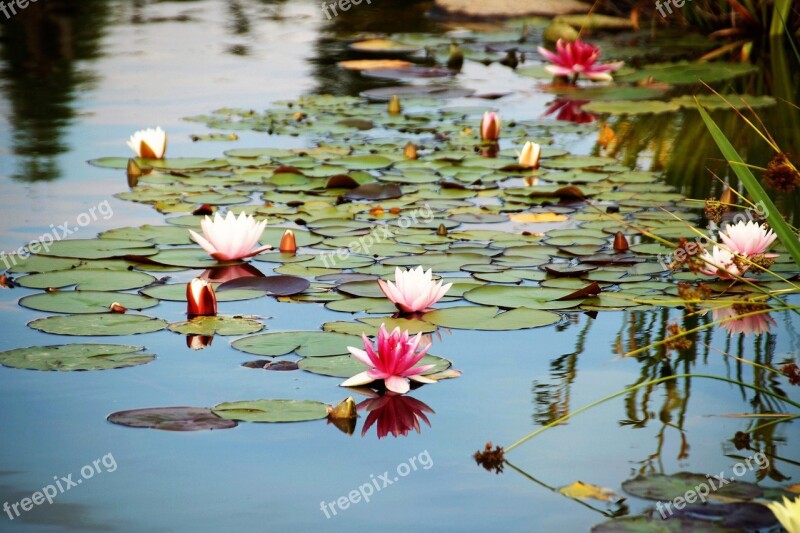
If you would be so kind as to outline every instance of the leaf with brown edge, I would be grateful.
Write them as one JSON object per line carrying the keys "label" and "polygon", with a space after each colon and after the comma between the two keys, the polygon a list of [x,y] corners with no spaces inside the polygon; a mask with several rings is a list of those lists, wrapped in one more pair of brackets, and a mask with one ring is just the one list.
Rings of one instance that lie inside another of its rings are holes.
{"label": "leaf with brown edge", "polygon": [[592,282],[591,284],[584,287],[572,293],[562,297],[555,300],[559,301],[578,299],[582,299],[599,294],[602,290],[597,282]]}
{"label": "leaf with brown edge", "polygon": [[351,177],[345,174],[338,174],[329,178],[325,186],[326,189],[333,189],[337,188],[346,189],[354,189],[358,187],[359,183]]}

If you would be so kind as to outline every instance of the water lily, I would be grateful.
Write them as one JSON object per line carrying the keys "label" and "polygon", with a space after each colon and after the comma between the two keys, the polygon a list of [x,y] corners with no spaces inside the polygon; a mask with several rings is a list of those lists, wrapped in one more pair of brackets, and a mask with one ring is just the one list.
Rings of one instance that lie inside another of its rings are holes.
{"label": "water lily", "polygon": [[518,161],[519,165],[530,168],[535,169],[539,168],[539,161],[541,153],[541,148],[539,144],[529,141],[525,143],[519,156]]}
{"label": "water lily", "polygon": [[435,413],[428,405],[412,397],[394,394],[390,391],[382,396],[365,400],[357,405],[359,410],[365,409],[368,413],[360,435],[364,436],[373,425],[377,424],[377,435],[380,440],[390,434],[395,437],[406,436],[411,431],[421,432],[420,420],[430,427],[430,422],[425,413]]}
{"label": "water lily", "polygon": [[279,247],[279,251],[283,253],[290,253],[292,254],[296,252],[297,248],[296,240],[292,230],[286,230],[280,242]]}
{"label": "water lily", "polygon": [[163,158],[166,150],[167,140],[166,133],[159,127],[153,129],[151,128],[135,132],[130,138],[127,144],[140,158],[155,159],[159,159]]}
{"label": "water lily", "polygon": [[199,278],[195,278],[187,284],[186,293],[188,305],[186,313],[190,316],[213,316],[217,314],[217,302],[215,293],[212,287],[206,280]]}
{"label": "water lily", "polygon": [[485,112],[480,125],[481,140],[489,142],[495,142],[499,139],[501,127],[501,120],[499,115],[494,112]]}
{"label": "water lily", "polygon": [[793,502],[784,496],[782,502],[773,502],[765,504],[773,513],[788,533],[800,533],[800,497],[796,497]]}
{"label": "water lily", "polygon": [[192,239],[196,242],[212,257],[219,261],[231,261],[253,256],[272,248],[268,245],[252,250],[257,245],[266,225],[266,220],[257,223],[252,215],[246,215],[243,211],[237,218],[230,210],[224,218],[217,212],[212,219],[207,215],[201,223],[202,236],[189,229]]}
{"label": "water lily", "polygon": [[421,333],[411,338],[407,330],[401,332],[398,326],[389,334],[383,323],[378,331],[377,346],[373,346],[372,342],[363,333],[364,350],[354,347],[348,347],[349,352],[360,361],[373,368],[355,375],[347,380],[340,385],[345,387],[364,385],[382,379],[387,389],[400,394],[406,393],[410,388],[409,379],[422,383],[435,383],[435,381],[420,375],[436,365],[415,366],[425,355],[430,345],[417,350],[421,339]]}
{"label": "water lily", "polygon": [[754,221],[739,221],[736,225],[729,224],[720,232],[719,236],[722,241],[732,252],[740,254],[747,257],[757,256],[763,254],[776,239],[775,233],[764,224],[758,224]]}
{"label": "water lily", "polygon": [[716,276],[727,279],[734,279],[743,275],[744,271],[739,268],[735,261],[736,256],[728,250],[715,245],[710,252],[704,250],[700,257],[703,265],[699,270],[700,273],[710,276]]}
{"label": "water lily", "polygon": [[573,84],[577,79],[579,75],[594,81],[610,81],[613,77],[608,73],[618,69],[625,63],[619,62],[600,64],[596,63],[600,55],[599,47],[586,43],[579,39],[570,42],[559,39],[556,44],[556,52],[554,53],[542,47],[538,48],[539,53],[553,64],[544,68],[556,76],[572,76]]}
{"label": "water lily", "polygon": [[719,325],[723,328],[728,331],[731,336],[737,334],[741,333],[746,336],[750,334],[759,335],[763,333],[769,333],[776,322],[766,313],[749,316],[739,317],[744,314],[758,309],[739,308],[738,306],[729,306],[731,307],[718,308],[712,310],[712,316],[714,321],[725,320]]}
{"label": "water lily", "polygon": [[421,265],[413,269],[403,270],[397,266],[395,273],[395,282],[378,280],[379,286],[388,299],[393,302],[400,311],[410,313],[426,311],[446,294],[453,283],[443,285],[441,280],[434,282],[432,278],[432,269],[424,272]]}

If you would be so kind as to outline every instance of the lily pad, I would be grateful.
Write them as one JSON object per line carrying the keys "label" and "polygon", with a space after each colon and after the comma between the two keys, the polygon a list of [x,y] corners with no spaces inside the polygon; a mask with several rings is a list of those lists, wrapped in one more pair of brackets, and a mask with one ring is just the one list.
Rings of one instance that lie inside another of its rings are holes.
{"label": "lily pad", "polygon": [[722,481],[700,474],[681,472],[672,475],[652,474],[645,476],[638,476],[622,483],[623,490],[631,495],[650,500],[663,501],[670,501],[701,485],[709,486],[709,480],[720,486],[709,494],[709,499],[726,500],[751,500],[759,497],[764,493],[761,488],[751,483],[725,478],[726,484],[721,486]]}
{"label": "lily pad", "polygon": [[426,313],[422,318],[427,322],[443,327],[455,329],[464,329],[498,331],[517,330],[546,326],[559,322],[561,318],[559,314],[540,310],[521,307],[502,313],[498,307],[471,306],[462,306],[437,310]]}
{"label": "lily pad", "polygon": [[319,331],[290,331],[269,333],[242,338],[232,343],[233,347],[243,352],[265,356],[280,356],[294,352],[303,357],[322,357],[349,353],[347,347],[351,346],[362,347],[364,342],[357,336]]}
{"label": "lily pad", "polygon": [[[300,368],[309,372],[322,375],[341,378],[349,378],[369,368],[357,359],[351,355],[347,354],[338,356],[301,359],[297,364]],[[432,364],[436,366],[423,373],[423,375],[432,374],[449,369],[452,363],[448,360],[434,355],[427,354],[418,362],[418,366]]]}
{"label": "lily pad", "polygon": [[227,429],[233,428],[238,425],[235,421],[222,418],[216,415],[211,409],[200,407],[159,407],[115,412],[108,416],[107,420],[112,423],[130,427],[175,431],[193,431]]}
{"label": "lily pad", "polygon": [[70,258],[91,259],[102,259],[116,257],[122,257],[127,255],[144,256],[155,255],[158,251],[151,242],[116,239],[99,239],[77,239],[57,241],[49,245],[48,249],[41,251],[41,255]]}
{"label": "lily pad", "polygon": [[217,415],[224,419],[248,422],[297,422],[315,420],[326,418],[328,413],[328,406],[322,402],[312,401],[261,399],[260,400],[227,402],[216,405],[212,410]]}
{"label": "lily pad", "polygon": [[280,276],[250,277],[240,278],[225,282],[217,287],[217,293],[223,293],[231,290],[254,289],[268,292],[274,295],[281,296],[286,296],[296,294],[304,291],[309,288],[310,282],[306,279],[294,276],[278,275]]}
{"label": "lily pad", "polygon": [[0,352],[0,364],[13,368],[46,371],[76,371],[103,370],[130,367],[146,364],[155,359],[154,355],[142,354],[144,347],[138,346],[107,344],[69,344],[65,345],[37,346],[17,349]]}
{"label": "lily pad", "polygon": [[131,294],[101,291],[57,291],[30,295],[20,299],[19,304],[24,307],[39,311],[63,313],[80,314],[107,313],[113,303],[118,303],[128,309],[142,310],[158,305],[158,300],[149,297]]}
{"label": "lily pad", "polygon": [[[186,302],[186,284],[180,283],[178,284],[165,284],[148,287],[140,291],[144,295],[166,301],[173,301]],[[265,291],[252,289],[238,289],[236,290],[226,290],[221,292],[217,292],[216,296],[218,302],[238,301],[258,298],[266,295]]]}
{"label": "lily pad", "polygon": [[243,335],[255,333],[263,329],[264,325],[255,319],[243,317],[219,316],[198,316],[182,322],[174,323],[169,325],[168,330],[185,335],[202,335],[206,336],[219,335]]}
{"label": "lily pad", "polygon": [[139,288],[154,282],[156,278],[148,274],[130,271],[118,271],[95,269],[73,269],[67,270],[33,274],[16,279],[16,283],[25,287],[38,289],[53,288],[60,288],[75,285],[77,290],[118,291]]}
{"label": "lily pad", "polygon": [[53,316],[34,320],[27,325],[32,328],[47,333],[77,336],[109,336],[128,335],[148,333],[162,330],[168,325],[165,321],[144,315],[122,314],[113,314],[72,315],[64,316]]}

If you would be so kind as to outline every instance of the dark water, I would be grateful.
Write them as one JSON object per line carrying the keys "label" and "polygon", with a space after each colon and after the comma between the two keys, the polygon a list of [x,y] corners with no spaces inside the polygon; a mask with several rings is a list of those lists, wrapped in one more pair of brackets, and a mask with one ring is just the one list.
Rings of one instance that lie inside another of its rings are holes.
{"label": "dark water", "polygon": [[[346,395],[335,379],[291,372],[263,373],[238,366],[251,357],[231,349],[224,337],[200,353],[188,350],[182,337],[165,331],[134,339],[160,357],[150,365],[125,370],[61,374],[0,368],[0,502],[14,503],[49,484],[107,456],[105,471],[12,521],[0,514],[0,529],[14,531],[352,530],[363,529],[454,531],[586,531],[613,507],[595,501],[593,511],[508,469],[500,476],[478,468],[470,456],[489,440],[505,446],[557,416],[642,380],[678,372],[698,371],[771,387],[773,380],[715,350],[766,363],[798,356],[800,322],[795,314],[777,314],[772,335],[729,338],[725,331],[704,332],[703,344],[679,356],[619,359],[619,353],[663,338],[666,325],[683,317],[679,310],[573,314],[558,326],[515,332],[454,331],[443,335],[435,353],[454,361],[464,376],[410,394],[434,411],[418,433],[378,440],[374,427],[362,438],[363,416],[352,437],[323,422],[292,424],[243,424],[234,430],[185,434],[124,428],[104,422],[116,410],[171,405],[211,406],[223,401],[256,398],[314,399],[334,404]],[[425,16],[427,3],[375,1],[327,22],[317,2],[216,1],[140,2],[41,0],[2,23],[0,122],[0,249],[8,252],[104,200],[111,204],[113,216],[98,218],[81,231],[86,236],[115,227],[161,222],[162,217],[147,207],[114,199],[111,195],[128,189],[122,174],[87,166],[85,160],[106,155],[127,156],[127,135],[143,126],[160,125],[170,132],[170,151],[186,156],[218,154],[234,145],[190,142],[189,135],[204,129],[180,119],[224,106],[261,109],[308,92],[353,93],[382,84],[344,73],[334,65],[346,55],[338,37],[350,32],[449,31],[448,24]],[[558,487],[579,480],[619,490],[620,483],[640,472],[718,472],[761,449],[775,456],[765,487],[798,482],[798,424],[779,424],[754,434],[752,450],[737,450],[730,440],[752,422],[718,414],[767,412],[779,407],[763,396],[719,381],[686,379],[610,401],[511,451],[507,459],[545,485]],[[536,118],[553,98],[499,66],[468,63],[456,83],[484,92],[507,90],[514,95],[495,103],[506,117]],[[698,199],[709,194],[703,172],[716,152],[696,155],[697,126],[684,116],[668,115],[656,128],[673,128],[677,152],[664,167],[670,181]],[[235,313],[267,315],[269,330],[313,329],[342,316],[315,305],[288,305],[264,299],[235,303]],[[42,315],[19,307],[16,301],[31,290],[1,290],[0,350],[52,342],[56,338],[34,333],[24,324]],[[320,509],[386,473],[392,483],[334,516]],[[244,133],[235,147],[302,145],[303,140]],[[797,130],[775,124],[782,145],[797,151]],[[162,303],[158,315],[174,322],[183,317],[183,305]],[[592,151],[591,142],[577,141],[571,148],[579,154]],[[630,499],[631,514],[646,508],[645,502]],[[642,138],[655,126],[641,119]],[[234,304],[221,304],[221,312],[234,312]],[[639,164],[651,166],[645,153]],[[475,105],[474,99],[452,103]]]}

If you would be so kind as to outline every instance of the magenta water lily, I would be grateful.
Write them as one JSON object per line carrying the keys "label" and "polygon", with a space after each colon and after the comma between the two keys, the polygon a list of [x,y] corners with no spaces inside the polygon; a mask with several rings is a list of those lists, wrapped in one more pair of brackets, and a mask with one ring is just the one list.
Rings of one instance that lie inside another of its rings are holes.
{"label": "magenta water lily", "polygon": [[615,62],[603,64],[597,64],[601,51],[599,47],[585,42],[579,39],[572,42],[559,39],[556,44],[556,53],[552,52],[542,47],[538,48],[539,53],[552,63],[544,68],[549,72],[557,76],[571,77],[572,83],[576,82],[578,77],[581,76],[593,81],[611,81],[612,77],[610,73],[622,67],[625,62]]}
{"label": "magenta water lily", "polygon": [[342,387],[365,385],[378,380],[383,380],[387,390],[402,394],[410,390],[409,379],[421,383],[435,383],[436,381],[421,375],[436,365],[429,365],[414,366],[425,356],[430,345],[420,348],[421,334],[410,337],[408,330],[401,331],[398,326],[389,334],[383,323],[378,332],[376,347],[363,333],[364,350],[354,347],[348,347],[349,352],[360,361],[371,368],[352,377],[343,382]]}

